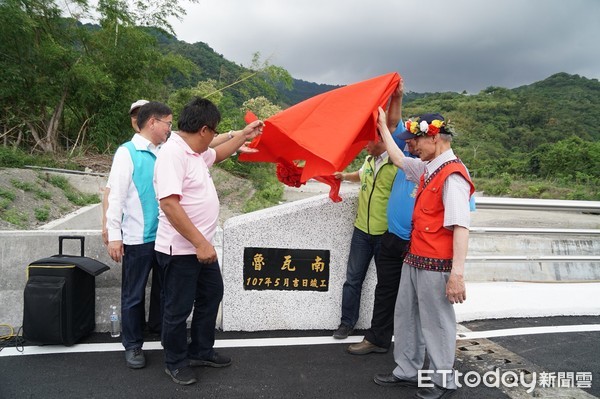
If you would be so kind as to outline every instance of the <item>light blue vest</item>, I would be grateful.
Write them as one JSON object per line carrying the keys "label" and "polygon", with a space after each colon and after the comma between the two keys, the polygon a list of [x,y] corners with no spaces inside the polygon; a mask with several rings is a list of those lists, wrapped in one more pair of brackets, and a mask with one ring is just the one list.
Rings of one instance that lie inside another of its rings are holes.
{"label": "light blue vest", "polygon": [[153,183],[154,168],[156,157],[150,150],[138,150],[130,140],[122,145],[129,151],[133,164],[133,169],[132,180],[137,190],[142,208],[144,225],[143,238],[144,243],[155,241],[158,224],[158,219],[159,207],[154,188]]}

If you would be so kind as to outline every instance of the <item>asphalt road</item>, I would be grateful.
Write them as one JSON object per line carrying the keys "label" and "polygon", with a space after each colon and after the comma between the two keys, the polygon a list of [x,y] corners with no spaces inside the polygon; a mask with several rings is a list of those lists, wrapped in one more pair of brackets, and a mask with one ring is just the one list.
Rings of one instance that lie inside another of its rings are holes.
{"label": "asphalt road", "polygon": [[[349,342],[334,341],[318,344],[310,343],[311,338],[320,337],[327,341],[331,331],[273,331],[252,333],[234,332],[218,332],[216,346],[219,351],[234,358],[232,366],[222,369],[196,368],[199,383],[189,386],[178,386],[163,371],[163,355],[160,349],[146,351],[147,367],[140,370],[127,369],[118,339],[111,339],[108,334],[94,334],[72,348],[91,351],[29,355],[36,347],[23,347],[24,354],[11,347],[4,348],[0,353],[0,398],[291,398],[409,398],[415,393],[415,389],[382,387],[373,383],[373,374],[390,372],[395,367],[392,353],[357,356],[346,354],[345,349]],[[488,334],[497,330],[522,332],[512,336],[507,333],[500,337],[457,340],[457,370],[464,374],[481,375],[499,363],[499,373],[526,371],[537,374],[538,382],[531,393],[526,393],[526,387],[488,387],[483,381],[477,386],[460,388],[453,398],[477,398],[560,397],[587,398],[600,396],[600,331],[560,332],[531,334],[531,329],[543,326],[580,326],[584,330],[600,326],[600,316],[489,320],[469,322],[461,326],[473,332]],[[541,372],[557,376],[561,373],[572,373],[570,378],[591,376],[590,387],[582,389],[555,388],[550,390],[539,386]],[[147,336],[147,346],[158,347],[157,336]],[[104,349],[93,348],[95,343],[110,343]],[[361,330],[351,339],[360,340]],[[281,339],[279,344],[265,339]],[[65,347],[43,347],[60,350]]]}

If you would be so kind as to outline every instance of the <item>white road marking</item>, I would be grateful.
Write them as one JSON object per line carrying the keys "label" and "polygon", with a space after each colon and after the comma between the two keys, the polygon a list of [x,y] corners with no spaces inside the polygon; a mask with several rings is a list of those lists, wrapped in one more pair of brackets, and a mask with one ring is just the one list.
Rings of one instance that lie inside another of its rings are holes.
{"label": "white road marking", "polygon": [[538,334],[557,333],[580,332],[589,332],[600,331],[600,324],[586,324],[582,325],[574,325],[552,326],[529,327],[521,328],[503,329],[484,331],[479,331],[459,332],[457,335],[457,339],[471,339],[516,336]]}
{"label": "white road marking", "polygon": [[[348,344],[360,342],[364,336],[351,336],[344,340],[339,340],[326,336],[312,337],[255,338],[245,339],[223,339],[215,341],[215,348],[256,347],[266,347],[312,345]],[[588,332],[600,331],[600,324],[585,324],[583,325],[572,325],[537,327],[530,327],[481,331],[458,332],[457,340],[514,336],[553,333]],[[0,351],[0,357],[27,355],[36,355],[70,353],[108,352],[113,351],[123,351],[123,346],[119,343],[94,343],[90,344],[78,344],[68,347],[60,345],[28,346],[19,349],[12,347],[7,347]],[[162,346],[160,342],[153,341],[144,343],[144,350],[161,350]]]}

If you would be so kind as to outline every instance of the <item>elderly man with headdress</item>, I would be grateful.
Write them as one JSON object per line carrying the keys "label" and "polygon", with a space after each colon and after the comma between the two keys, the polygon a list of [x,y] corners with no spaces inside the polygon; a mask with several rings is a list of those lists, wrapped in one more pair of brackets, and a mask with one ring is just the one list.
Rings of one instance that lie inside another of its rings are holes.
{"label": "elderly man with headdress", "polygon": [[[406,122],[406,130],[400,138],[415,139],[417,152],[420,159],[407,158],[394,142],[387,126],[385,113],[380,107],[378,125],[390,157],[396,166],[403,169],[408,179],[419,183],[413,216],[413,226],[409,250],[405,258],[395,310],[394,323],[395,348],[394,357],[397,365],[391,374],[376,374],[374,380],[378,385],[417,387],[419,382],[427,382],[419,387],[415,397],[428,399],[447,398],[457,390],[454,370],[456,335],[456,320],[453,304],[466,301],[466,290],[464,280],[464,267],[467,251],[470,220],[469,198],[474,193],[474,186],[464,165],[455,155],[451,147],[453,134],[441,114],[425,114]],[[430,371],[422,370],[426,351],[429,358]]]}

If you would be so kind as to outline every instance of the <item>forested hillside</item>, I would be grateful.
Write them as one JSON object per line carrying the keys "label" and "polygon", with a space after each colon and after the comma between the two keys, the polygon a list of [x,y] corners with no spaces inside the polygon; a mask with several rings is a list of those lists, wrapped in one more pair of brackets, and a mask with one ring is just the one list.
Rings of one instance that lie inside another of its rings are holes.
{"label": "forested hillside", "polygon": [[[573,198],[599,198],[600,170],[600,83],[596,80],[560,72],[540,82],[510,90],[498,87],[490,87],[475,95],[452,93],[434,93],[412,100],[405,101],[404,116],[426,112],[440,112],[453,123],[458,133],[454,147],[476,178],[502,178],[490,191],[499,191],[498,194],[509,194],[507,185],[509,181],[537,178],[572,186],[581,185],[578,194],[571,193]],[[529,196],[540,196],[533,188]]]}
{"label": "forested hillside", "polygon": [[[212,50],[208,43],[185,43],[174,37],[165,17],[179,11],[176,0],[156,0],[159,14],[145,15],[143,8],[134,13],[115,0],[98,3],[94,24],[81,24],[75,17],[63,18],[61,4],[54,1],[4,0],[0,5],[0,166],[53,163],[63,167],[77,167],[76,159],[87,154],[110,154],[131,135],[127,112],[130,102],[143,98],[165,102],[173,109],[175,122],[182,106],[193,96],[206,96],[217,104],[223,115],[220,130],[236,129],[244,126],[243,115],[248,108],[265,118],[302,100],[337,87],[294,79],[287,71],[256,54],[250,65],[237,65]],[[453,123],[457,132],[454,148],[469,168],[479,188],[493,195],[586,199],[600,200],[600,83],[595,79],[560,73],[539,82],[513,89],[490,87],[474,95],[463,93],[405,93],[404,116],[425,112],[440,112]],[[252,177],[265,187],[269,203],[275,201],[279,191],[270,165],[247,165],[230,159],[222,166],[244,177]],[[137,26],[138,21],[146,21],[151,28]]]}

